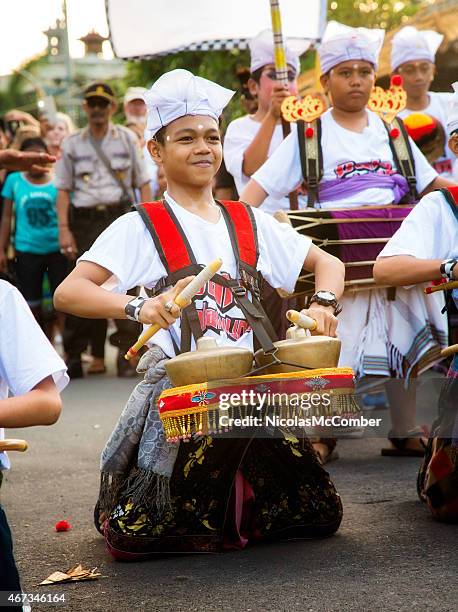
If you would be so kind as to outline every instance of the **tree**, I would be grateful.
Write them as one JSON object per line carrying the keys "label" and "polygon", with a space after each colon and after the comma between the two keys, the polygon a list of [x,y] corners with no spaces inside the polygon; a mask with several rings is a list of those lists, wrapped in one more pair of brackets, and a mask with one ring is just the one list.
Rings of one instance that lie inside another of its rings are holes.
{"label": "tree", "polygon": [[416,13],[421,6],[426,4],[426,0],[382,0],[378,1],[372,0],[360,1],[356,0],[332,0],[328,4],[328,20],[334,20],[354,27],[361,26],[369,28],[380,28],[389,30],[399,25]]}

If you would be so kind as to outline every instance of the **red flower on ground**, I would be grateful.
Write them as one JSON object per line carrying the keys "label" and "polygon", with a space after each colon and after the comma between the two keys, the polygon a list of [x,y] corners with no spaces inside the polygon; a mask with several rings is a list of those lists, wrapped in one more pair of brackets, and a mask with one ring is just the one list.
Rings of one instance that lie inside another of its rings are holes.
{"label": "red flower on ground", "polygon": [[58,532],[62,532],[67,531],[71,529],[71,525],[65,520],[60,520],[62,521],[58,521],[55,525],[55,530]]}

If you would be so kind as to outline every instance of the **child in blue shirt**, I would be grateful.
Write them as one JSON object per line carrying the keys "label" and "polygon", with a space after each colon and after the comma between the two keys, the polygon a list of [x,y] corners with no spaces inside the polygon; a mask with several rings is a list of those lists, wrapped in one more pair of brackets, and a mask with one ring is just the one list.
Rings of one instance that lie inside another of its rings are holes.
{"label": "child in blue shirt", "polygon": [[[42,289],[44,274],[48,274],[52,294],[65,277],[67,272],[67,260],[59,251],[57,215],[56,211],[57,191],[50,171],[32,169],[25,172],[13,172],[7,178],[2,191],[4,204],[0,234],[0,270],[6,270],[6,252],[11,237],[13,216],[15,225],[14,236],[14,244],[16,256],[15,269],[20,289],[37,320],[41,323],[41,309]],[[46,144],[40,137],[25,139],[21,151],[47,152]]]}

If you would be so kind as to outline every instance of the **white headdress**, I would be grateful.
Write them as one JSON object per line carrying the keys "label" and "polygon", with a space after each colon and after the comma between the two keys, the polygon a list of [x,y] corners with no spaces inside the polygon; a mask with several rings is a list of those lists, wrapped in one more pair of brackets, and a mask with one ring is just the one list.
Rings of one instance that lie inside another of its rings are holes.
{"label": "white headdress", "polygon": [[210,116],[217,120],[225,107],[235,92],[206,79],[194,75],[189,71],[181,69],[176,69],[161,76],[143,96],[145,102],[147,106],[147,128],[145,132],[145,138],[150,139],[162,128],[178,118],[188,115],[203,115]]}
{"label": "white headdress", "polygon": [[458,81],[454,83],[453,82],[452,86],[454,90],[453,96],[449,104],[449,108],[447,120],[447,129],[449,136],[453,132],[458,130]]}
{"label": "white headdress", "polygon": [[329,21],[323,36],[322,42],[318,50],[321,66],[322,74],[325,74],[335,66],[345,61],[352,60],[364,60],[373,64],[376,69],[379,55],[383,43],[385,32],[381,29],[370,29],[361,27],[355,28],[333,21]]}
{"label": "white headdress", "polygon": [[[261,32],[249,41],[249,45],[251,57],[250,70],[252,73],[266,65],[275,63],[273,34],[272,30],[268,29]],[[286,39],[284,43],[287,64],[293,67],[298,74],[300,67],[300,63],[299,56],[303,54],[310,47],[310,42],[302,39]]]}
{"label": "white headdress", "polygon": [[418,30],[412,26],[406,26],[395,34],[392,40],[391,57],[391,64],[392,70],[395,70],[401,65],[407,62],[417,60],[426,60],[434,63],[436,53],[444,37],[443,35],[431,30]]}

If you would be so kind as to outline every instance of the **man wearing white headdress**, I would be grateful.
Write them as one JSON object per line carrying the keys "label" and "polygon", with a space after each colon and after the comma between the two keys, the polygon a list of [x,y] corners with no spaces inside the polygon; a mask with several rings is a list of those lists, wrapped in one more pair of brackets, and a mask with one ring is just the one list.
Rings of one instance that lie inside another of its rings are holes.
{"label": "man wearing white headdress", "polygon": [[[435,59],[436,53],[443,40],[444,36],[434,31],[428,30],[418,30],[412,26],[405,26],[396,33],[392,40],[391,55],[391,64],[392,72],[400,74],[403,78],[403,87],[407,94],[407,104],[405,109],[398,114],[403,119],[414,113],[421,113],[435,118],[440,122],[445,132],[447,123],[448,106],[453,93],[428,91],[435,75]],[[456,158],[445,144],[443,155],[433,162],[433,166],[442,177],[451,178],[453,174],[452,166]]]}
{"label": "man wearing white headdress", "polygon": [[[458,186],[449,190],[435,191],[423,197],[382,251],[374,267],[374,275],[378,283],[402,286],[434,281],[445,282],[458,280]],[[458,488],[457,484],[458,464],[458,421],[457,417],[458,399],[458,350],[456,350],[440,400],[438,418],[432,429],[430,439],[418,482],[418,490],[421,500],[426,502],[434,517],[449,522],[458,522]],[[447,121],[448,143],[451,150],[458,159],[458,81],[452,85],[455,91],[450,102]],[[452,291],[454,303],[458,306],[458,289]]]}
{"label": "man wearing white headdress", "polygon": [[[239,195],[254,172],[257,171],[283,140],[280,108],[284,99],[290,95],[297,95],[297,78],[300,68],[299,56],[306,51],[309,45],[307,41],[295,39],[287,40],[285,48],[288,71],[288,88],[276,82],[273,35],[272,30],[265,30],[249,41],[251,60],[250,65],[251,77],[247,84],[251,94],[257,99],[258,105],[257,111],[252,115],[246,115],[231,122],[228,126],[224,140],[224,158],[227,169],[234,178]],[[287,196],[280,198],[267,197],[260,209],[271,214],[280,209],[289,209],[289,201]],[[306,206],[306,199],[302,196],[300,200],[300,207]]]}
{"label": "man wearing white headdress", "polygon": [[[399,202],[408,192],[407,181],[397,170],[387,130],[381,118],[366,107],[375,81],[375,72],[384,36],[384,30],[349,27],[336,22],[329,22],[319,49],[323,87],[333,100],[333,106],[320,117],[323,176],[318,186],[318,207],[332,209],[349,209],[369,205],[386,205]],[[417,368],[429,367],[439,359],[439,349],[446,343],[446,328],[440,312],[442,306],[435,300],[425,302],[420,288],[409,291],[398,289],[396,301],[388,300],[386,290],[379,289],[344,293],[339,336],[342,340],[341,364],[353,367],[359,376],[368,375],[408,377]],[[253,176],[241,196],[242,200],[255,206],[260,206],[266,196],[280,198],[298,187],[303,180],[299,141],[295,131],[287,137],[268,160]],[[411,140],[417,192],[422,194],[452,184],[440,177]],[[404,423],[400,422],[401,411],[397,413],[398,422],[394,424],[394,438],[402,431],[415,430],[415,390],[407,400],[400,389],[392,403],[409,413]],[[397,454],[422,453],[418,440],[407,440]]]}
{"label": "man wearing white headdress", "polygon": [[[253,336],[266,348],[275,351],[258,299],[258,279],[261,274],[274,287],[292,291],[302,267],[314,271],[317,284],[340,297],[343,289],[343,265],[339,260],[312,245],[310,239],[296,233],[293,228],[239,202],[219,203],[213,199],[212,183],[223,158],[218,119],[234,92],[184,70],[175,70],[163,75],[144,96],[148,110],[147,132],[149,154],[162,164],[168,182],[163,201],[143,204],[114,222],[80,259],[74,271],[55,292],[56,307],[88,317],[103,316],[131,318],[145,324],[158,324],[161,329],[152,339],[151,348],[139,362],[146,379],[136,387],[102,455],[99,506],[95,514],[98,529],[104,524],[108,546],[115,557],[133,559],[160,552],[217,552],[224,544],[243,549],[251,536],[313,537],[333,534],[340,524],[342,514],[340,500],[307,439],[285,443],[285,439],[215,439],[182,431],[186,442],[168,443],[159,416],[158,399],[161,392],[172,385],[165,371],[165,363],[178,352],[193,351],[200,336],[215,345],[253,350]],[[217,258],[222,258],[222,269],[197,294],[182,315],[174,299],[196,272]],[[333,308],[315,304],[306,312],[316,320],[318,333],[334,336],[337,323]],[[126,289],[138,285],[145,287],[151,298],[125,296]],[[241,519],[249,506],[253,513],[248,523]]]}
{"label": "man wearing white headdress", "polygon": [[[224,140],[224,160],[228,171],[232,174],[239,195],[247,184],[251,175],[261,166],[283,141],[283,133],[281,123],[281,104],[286,97],[297,94],[297,78],[300,67],[299,57],[310,46],[306,40],[291,39],[286,41],[285,50],[288,73],[288,87],[276,82],[273,35],[272,30],[265,30],[249,41],[251,59],[250,64],[251,77],[248,82],[249,91],[258,103],[257,111],[252,115],[246,115],[231,122],[227,129]],[[280,339],[284,337],[288,323],[285,316],[287,309],[296,308],[296,299],[287,300],[279,296],[277,292],[265,284],[263,292],[263,305]],[[289,197],[286,195],[280,198],[267,197],[261,207],[263,211],[273,215],[278,210],[290,208]],[[298,195],[300,209],[308,205],[305,195]]]}

